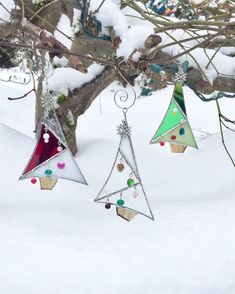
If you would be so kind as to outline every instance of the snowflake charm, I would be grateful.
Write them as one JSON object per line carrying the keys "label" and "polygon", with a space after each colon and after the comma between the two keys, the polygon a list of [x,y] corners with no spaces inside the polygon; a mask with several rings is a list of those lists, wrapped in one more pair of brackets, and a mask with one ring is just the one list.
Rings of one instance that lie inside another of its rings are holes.
{"label": "snowflake charm", "polygon": [[130,136],[131,133],[130,128],[128,125],[127,121],[125,120],[123,120],[121,124],[117,127],[117,134],[121,136],[125,135],[126,136]]}
{"label": "snowflake charm", "polygon": [[182,67],[179,67],[179,69],[177,73],[175,75],[175,81],[181,83],[179,84],[184,84],[185,80],[186,82],[187,76],[187,75],[184,71]]}
{"label": "snowflake charm", "polygon": [[54,104],[53,97],[49,94],[47,93],[41,97],[41,102],[42,108],[43,108],[49,111],[49,110],[53,109],[53,102]]}

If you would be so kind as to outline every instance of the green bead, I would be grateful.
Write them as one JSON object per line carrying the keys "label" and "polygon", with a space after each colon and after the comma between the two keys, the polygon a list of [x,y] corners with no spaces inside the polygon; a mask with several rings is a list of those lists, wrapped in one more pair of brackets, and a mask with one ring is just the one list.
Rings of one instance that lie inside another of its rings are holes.
{"label": "green bead", "polygon": [[134,185],[134,180],[130,178],[130,179],[127,180],[127,184],[130,188],[131,187]]}
{"label": "green bead", "polygon": [[45,175],[48,176],[52,175],[52,170],[48,169],[46,170],[45,171]]}
{"label": "green bead", "polygon": [[116,205],[123,206],[125,202],[123,201],[125,200],[119,199],[118,199],[116,203],[118,204]]}

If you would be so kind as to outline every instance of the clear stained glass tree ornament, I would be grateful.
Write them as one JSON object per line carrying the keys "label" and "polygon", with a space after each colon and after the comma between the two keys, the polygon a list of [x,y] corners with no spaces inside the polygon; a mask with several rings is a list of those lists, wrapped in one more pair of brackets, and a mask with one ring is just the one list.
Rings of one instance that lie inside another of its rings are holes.
{"label": "clear stained glass tree ornament", "polygon": [[[34,184],[37,182],[36,178],[38,177],[40,181],[41,190],[52,190],[56,184],[59,177],[60,178],[69,180],[88,185],[68,146],[52,103],[47,103],[44,105],[43,116],[40,123],[41,125],[38,135],[38,140],[30,159],[23,172],[19,180],[27,179],[31,179],[31,183]],[[50,101],[51,97],[47,98],[44,98],[44,101]],[[45,95],[49,95],[48,91]]]}
{"label": "clear stained glass tree ornament", "polygon": [[120,137],[119,147],[118,148],[115,159],[108,177],[98,195],[94,201],[98,203],[103,203],[106,209],[114,207],[116,208],[116,214],[120,217],[128,221],[130,221],[139,214],[145,216],[154,221],[154,217],[151,209],[139,174],[131,137],[131,129],[127,120],[127,111],[134,105],[136,98],[135,92],[132,100],[129,96],[126,90],[120,90],[115,93],[114,100],[117,106],[122,109],[124,118],[121,123],[117,128],[117,133]]}
{"label": "clear stained glass tree ornament", "polygon": [[164,146],[166,142],[170,143],[172,153],[183,153],[188,146],[192,147],[197,149],[198,148],[191,128],[187,117],[183,91],[183,85],[186,80],[186,73],[188,66],[188,62],[186,61],[180,66],[178,71],[175,76],[175,85],[172,97],[167,111],[159,127],[150,142],[151,144],[156,143],[160,143],[161,146]]}

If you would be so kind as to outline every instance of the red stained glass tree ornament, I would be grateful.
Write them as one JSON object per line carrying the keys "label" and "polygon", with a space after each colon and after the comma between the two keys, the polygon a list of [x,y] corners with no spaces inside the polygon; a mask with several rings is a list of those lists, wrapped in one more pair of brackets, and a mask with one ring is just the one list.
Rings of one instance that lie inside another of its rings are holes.
{"label": "red stained glass tree ornament", "polygon": [[36,178],[37,176],[40,180],[41,190],[52,190],[57,182],[58,178],[70,180],[83,184],[87,184],[87,183],[74,158],[68,146],[63,133],[59,122],[55,112],[52,108],[50,110],[44,113],[44,117],[41,121],[41,127],[39,133],[38,139],[34,150],[29,161],[24,170],[20,178],[20,180],[31,178]]}

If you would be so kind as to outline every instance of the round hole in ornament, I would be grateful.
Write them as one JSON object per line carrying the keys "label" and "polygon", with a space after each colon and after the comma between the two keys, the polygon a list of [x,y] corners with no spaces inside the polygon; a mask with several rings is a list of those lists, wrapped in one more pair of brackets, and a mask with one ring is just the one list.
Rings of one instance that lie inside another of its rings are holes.
{"label": "round hole in ornament", "polygon": [[110,209],[111,208],[111,204],[110,203],[106,203],[105,206],[106,209]]}
{"label": "round hole in ornament", "polygon": [[125,202],[124,201],[123,199],[118,199],[116,203],[118,204],[116,205],[123,206]]}
{"label": "round hole in ornament", "polygon": [[36,178],[32,178],[31,181],[32,184],[36,184],[37,183],[37,179]]}
{"label": "round hole in ornament", "polygon": [[52,174],[52,170],[48,169],[46,170],[45,171],[45,175],[47,176],[51,176]]}
{"label": "round hole in ornament", "polygon": [[64,169],[65,165],[65,163],[61,161],[60,161],[57,163],[57,167],[60,169]]}

